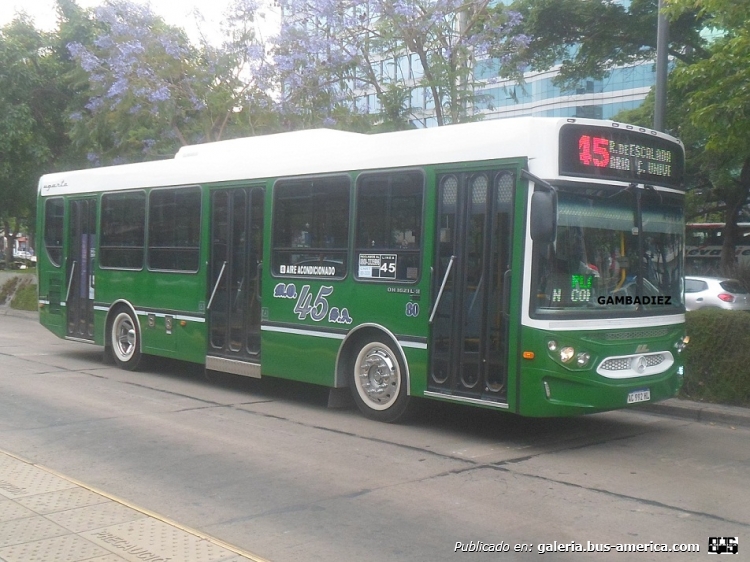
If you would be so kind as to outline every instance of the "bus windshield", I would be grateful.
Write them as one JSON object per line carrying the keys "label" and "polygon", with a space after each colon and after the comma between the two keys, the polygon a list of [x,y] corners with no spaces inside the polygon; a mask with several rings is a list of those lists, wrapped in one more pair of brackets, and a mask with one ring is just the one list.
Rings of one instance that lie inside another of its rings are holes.
{"label": "bus windshield", "polygon": [[641,196],[643,238],[639,242],[636,195],[628,189],[614,195],[610,192],[594,196],[583,196],[561,191],[559,195],[557,236],[553,244],[536,245],[532,284],[532,317],[549,316],[579,318],[631,315],[635,316],[679,313],[684,311],[682,292],[684,231],[682,197],[643,189]]}

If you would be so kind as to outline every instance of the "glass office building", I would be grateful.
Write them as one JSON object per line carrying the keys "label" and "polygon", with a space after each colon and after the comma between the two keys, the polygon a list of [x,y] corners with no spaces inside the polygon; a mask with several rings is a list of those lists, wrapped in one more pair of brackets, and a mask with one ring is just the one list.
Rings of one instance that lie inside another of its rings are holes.
{"label": "glass office building", "polygon": [[[590,79],[581,81],[574,90],[563,91],[552,82],[558,71],[554,69],[543,72],[530,72],[525,75],[523,86],[511,81],[497,81],[493,61],[478,61],[474,69],[474,78],[485,84],[477,90],[479,97],[475,110],[488,118],[497,118],[521,116],[579,117],[609,119],[621,111],[636,108],[641,104],[656,81],[655,63],[651,62],[630,66],[612,68],[607,78],[600,80]],[[615,0],[615,2],[627,7],[631,0]],[[509,0],[500,0],[509,5]]]}
{"label": "glass office building", "polygon": [[515,117],[525,115],[563,117],[583,117],[605,119],[611,118],[622,110],[632,109],[640,105],[655,82],[655,68],[653,63],[646,63],[633,66],[612,69],[608,77],[603,79],[589,79],[581,81],[574,91],[563,91],[552,82],[556,74],[556,70],[525,74],[525,83],[521,85],[508,81],[493,82],[489,69],[485,70],[483,63],[479,62],[475,69],[475,78],[490,80],[485,87],[478,89],[477,111],[489,118]]}

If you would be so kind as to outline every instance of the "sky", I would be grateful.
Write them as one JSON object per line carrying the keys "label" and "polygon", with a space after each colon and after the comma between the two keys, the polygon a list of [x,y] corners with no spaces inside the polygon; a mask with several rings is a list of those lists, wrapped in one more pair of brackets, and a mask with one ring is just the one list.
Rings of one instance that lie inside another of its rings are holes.
{"label": "sky", "polygon": [[[214,43],[220,42],[220,23],[230,0],[131,0],[141,4],[149,4],[154,12],[164,18],[167,23],[183,28],[188,34],[191,39],[197,42],[201,32]],[[5,25],[11,21],[17,11],[24,11],[33,18],[36,27],[45,30],[53,30],[56,26],[55,0],[0,0],[0,27]],[[267,8],[263,10],[267,14],[266,23],[260,30],[264,37],[268,37],[271,33],[278,18],[275,14],[275,10]],[[78,5],[84,8],[90,8],[103,4],[105,0],[77,0]],[[193,13],[197,9],[203,17],[204,21],[199,28]]]}

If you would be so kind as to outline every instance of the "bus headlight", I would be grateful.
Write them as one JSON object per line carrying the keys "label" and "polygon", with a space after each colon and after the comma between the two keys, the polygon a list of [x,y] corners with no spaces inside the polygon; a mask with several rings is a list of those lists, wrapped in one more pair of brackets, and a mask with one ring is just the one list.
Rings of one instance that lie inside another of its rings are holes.
{"label": "bus headlight", "polygon": [[549,350],[554,352],[555,351],[558,349],[558,343],[554,340],[550,340],[547,342],[547,346]]}
{"label": "bus headlight", "polygon": [[570,362],[573,358],[575,354],[574,347],[563,347],[560,351],[560,360],[565,363]]}
{"label": "bus headlight", "polygon": [[590,359],[590,354],[585,352],[582,352],[577,354],[576,358],[577,366],[582,367],[586,366]]}

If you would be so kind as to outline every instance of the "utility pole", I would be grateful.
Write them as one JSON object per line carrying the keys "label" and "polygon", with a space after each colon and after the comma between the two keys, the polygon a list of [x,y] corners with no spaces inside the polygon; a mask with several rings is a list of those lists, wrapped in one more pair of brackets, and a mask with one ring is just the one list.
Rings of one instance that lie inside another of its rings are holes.
{"label": "utility pole", "polygon": [[664,131],[664,125],[667,99],[666,95],[668,62],[668,22],[662,11],[663,5],[663,0],[658,0],[657,41],[656,75],[655,96],[654,121],[654,129],[658,131]]}

